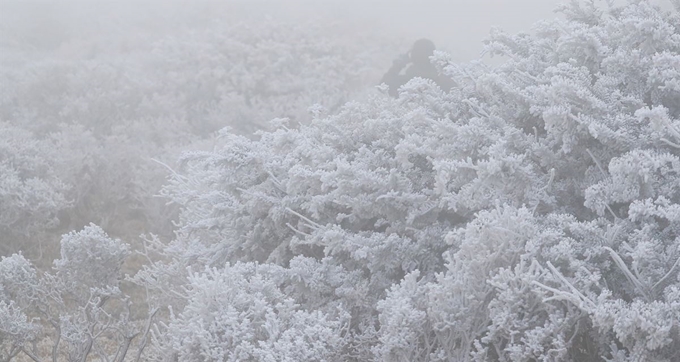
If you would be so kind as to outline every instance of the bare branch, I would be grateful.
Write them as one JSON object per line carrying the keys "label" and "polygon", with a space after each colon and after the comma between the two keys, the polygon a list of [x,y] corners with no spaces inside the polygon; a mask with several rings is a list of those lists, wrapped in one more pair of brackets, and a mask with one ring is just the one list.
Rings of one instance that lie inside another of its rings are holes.
{"label": "bare branch", "polygon": [[666,280],[671,277],[676,268],[680,265],[680,257],[679,257],[669,271],[656,283],[652,286],[652,290],[656,293],[658,293],[657,287],[663,286],[663,285]]}
{"label": "bare branch", "polygon": [[21,346],[21,351],[31,358],[33,361],[38,362],[42,362],[42,360],[32,352],[22,347]]}

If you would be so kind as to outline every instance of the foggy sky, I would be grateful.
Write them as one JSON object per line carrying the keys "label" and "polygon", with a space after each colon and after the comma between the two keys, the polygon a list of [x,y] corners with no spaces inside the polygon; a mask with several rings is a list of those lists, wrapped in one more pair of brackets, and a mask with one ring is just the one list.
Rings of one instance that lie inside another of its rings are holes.
{"label": "foggy sky", "polygon": [[[85,22],[104,34],[113,31],[122,31],[120,23],[130,27],[130,33],[141,27],[152,28],[160,33],[174,30],[184,18],[189,22],[210,21],[227,18],[231,21],[238,21],[237,13],[249,12],[255,15],[267,13],[275,17],[285,17],[302,20],[331,15],[339,22],[367,33],[392,34],[409,41],[424,37],[432,39],[440,48],[452,54],[455,60],[464,61],[478,58],[482,47],[481,42],[488,34],[491,26],[497,26],[509,32],[528,31],[535,22],[542,19],[550,19],[560,16],[553,11],[558,4],[567,0],[330,0],[237,0],[215,1],[115,1],[99,0],[95,1],[73,0],[0,0],[0,33],[29,32],[33,40],[39,39],[45,43],[65,32],[79,22]],[[670,9],[670,0],[655,0],[659,4]],[[112,23],[117,25],[115,29],[109,29]]]}

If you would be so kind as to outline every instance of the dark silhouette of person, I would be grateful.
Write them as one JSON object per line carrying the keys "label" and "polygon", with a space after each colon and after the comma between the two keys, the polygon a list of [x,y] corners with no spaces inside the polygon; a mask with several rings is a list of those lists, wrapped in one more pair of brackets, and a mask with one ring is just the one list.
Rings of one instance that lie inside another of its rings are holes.
{"label": "dark silhouette of person", "polygon": [[412,79],[418,77],[432,80],[444,91],[448,92],[453,87],[453,81],[449,78],[439,72],[430,60],[436,48],[433,42],[428,39],[420,39],[414,43],[409,53],[402,55],[393,61],[393,65],[383,77],[381,81],[389,87],[388,93],[394,97],[398,96],[398,88],[405,84]]}

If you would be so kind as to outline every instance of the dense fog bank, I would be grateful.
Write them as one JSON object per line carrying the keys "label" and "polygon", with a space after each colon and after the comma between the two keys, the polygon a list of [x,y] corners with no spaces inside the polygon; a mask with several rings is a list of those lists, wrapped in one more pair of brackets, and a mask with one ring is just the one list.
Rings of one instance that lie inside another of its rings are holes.
{"label": "dense fog bank", "polygon": [[552,13],[552,1],[368,1],[82,2],[48,1],[0,3],[0,361],[111,361],[480,362],[495,361],[674,362],[680,360],[680,15],[680,4],[649,1],[571,1]]}

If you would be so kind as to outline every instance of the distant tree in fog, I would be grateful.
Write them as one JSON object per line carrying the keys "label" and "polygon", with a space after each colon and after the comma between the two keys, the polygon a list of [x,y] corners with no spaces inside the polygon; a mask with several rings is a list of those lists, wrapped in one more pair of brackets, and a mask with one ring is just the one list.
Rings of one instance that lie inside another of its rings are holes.
{"label": "distant tree in fog", "polygon": [[[40,233],[60,234],[93,222],[114,233],[135,236],[146,230],[171,235],[175,210],[154,196],[165,180],[167,169],[151,159],[172,165],[183,148],[211,148],[214,131],[229,126],[236,132],[251,137],[274,117],[288,117],[293,125],[311,119],[308,108],[316,102],[329,111],[362,92],[379,77],[383,51],[390,47],[379,36],[355,38],[330,22],[312,21],[301,24],[257,16],[257,26],[248,23],[220,21],[196,25],[185,31],[159,36],[149,30],[138,33],[124,33],[125,28],[96,37],[87,36],[90,29],[76,23],[68,25],[70,35],[47,50],[30,46],[22,33],[2,32],[3,39],[9,39],[0,62],[0,121],[8,131],[1,134],[0,146],[13,154],[0,158],[3,167],[22,168],[39,161],[44,167],[19,174],[20,181],[6,181],[7,199],[0,195],[5,210],[0,218],[0,228],[11,228],[12,234],[4,237],[13,244],[27,243],[24,248],[33,248]],[[37,153],[35,158],[25,160],[17,155]],[[0,249],[3,254],[18,251],[17,247]],[[0,177],[14,177],[9,171]],[[57,249],[52,247],[49,260]]]}
{"label": "distant tree in fog", "polygon": [[[57,215],[60,211],[68,209],[71,205],[68,195],[71,187],[63,180],[51,161],[49,142],[37,140],[31,132],[0,121],[0,181],[0,255],[6,255],[21,250],[21,244],[31,236],[37,239],[41,233],[57,226],[59,222]],[[37,255],[42,252],[37,242],[31,252]]]}

